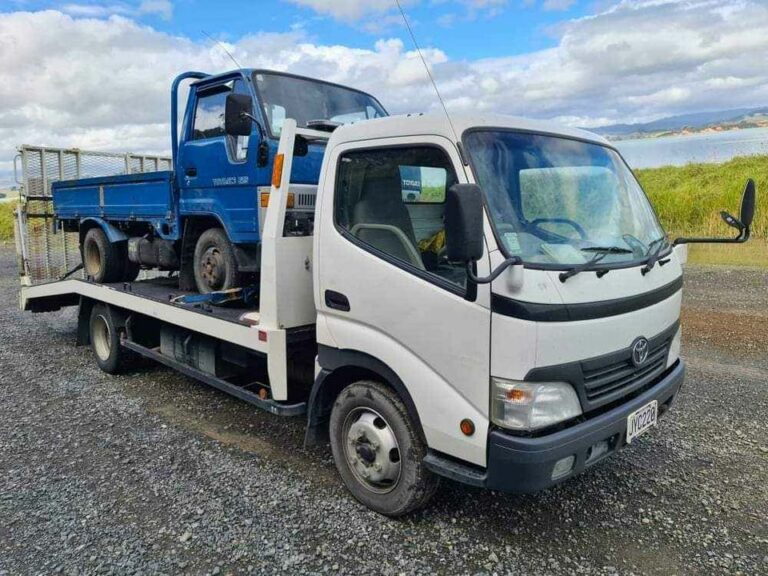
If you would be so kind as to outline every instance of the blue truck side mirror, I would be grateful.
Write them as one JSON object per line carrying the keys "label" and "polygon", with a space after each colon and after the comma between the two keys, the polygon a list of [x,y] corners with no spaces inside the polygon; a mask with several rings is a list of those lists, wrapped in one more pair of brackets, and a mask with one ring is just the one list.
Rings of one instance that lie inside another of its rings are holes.
{"label": "blue truck side mirror", "polygon": [[253,103],[250,96],[242,94],[229,94],[226,99],[225,114],[225,131],[228,135],[235,136],[247,136],[251,134],[253,118]]}

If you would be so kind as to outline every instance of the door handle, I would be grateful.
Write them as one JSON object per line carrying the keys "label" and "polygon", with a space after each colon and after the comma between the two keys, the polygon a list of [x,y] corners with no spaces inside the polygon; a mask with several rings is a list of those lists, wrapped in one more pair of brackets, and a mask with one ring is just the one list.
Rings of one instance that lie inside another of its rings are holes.
{"label": "door handle", "polygon": [[344,295],[338,292],[327,290],[325,292],[325,302],[328,307],[335,310],[347,312],[350,311],[350,304],[348,298]]}
{"label": "door handle", "polygon": [[185,168],[185,175],[189,177],[196,177],[197,175],[197,171],[196,167],[192,166]]}

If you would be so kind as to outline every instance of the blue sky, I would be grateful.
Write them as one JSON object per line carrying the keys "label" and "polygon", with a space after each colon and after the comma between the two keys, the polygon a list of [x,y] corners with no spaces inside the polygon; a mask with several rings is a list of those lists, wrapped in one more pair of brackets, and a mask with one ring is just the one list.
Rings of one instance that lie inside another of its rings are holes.
{"label": "blue sky", "polygon": [[[281,33],[299,27],[319,42],[362,48],[368,47],[378,36],[399,37],[410,43],[401,21],[394,11],[362,21],[338,20],[327,14],[319,13],[309,5],[296,4],[283,0],[266,1],[230,0],[177,0],[173,3],[170,17],[160,8],[164,2],[157,2],[157,10],[138,11],[134,3],[120,1],[76,0],[69,2],[30,0],[4,0],[6,8],[29,10],[53,9],[81,15],[114,13],[127,15],[158,30],[199,40],[203,38],[202,29],[217,38],[234,39],[261,32]],[[522,54],[557,45],[557,26],[571,19],[587,15],[601,5],[597,2],[572,0],[466,0],[433,0],[416,3],[403,2],[420,44],[438,46],[452,58],[474,59]]]}
{"label": "blue sky", "polygon": [[[192,69],[219,73],[234,67],[218,45],[203,35],[203,30],[223,42],[244,66],[278,69],[346,84],[371,92],[393,113],[437,111],[436,98],[392,0],[68,0],[0,0],[0,185],[8,179],[15,147],[22,143],[167,154],[169,147],[169,86],[175,74]],[[402,0],[449,109],[457,113],[499,113],[546,119],[579,127],[647,121],[674,114],[768,105],[768,2],[764,0]]]}

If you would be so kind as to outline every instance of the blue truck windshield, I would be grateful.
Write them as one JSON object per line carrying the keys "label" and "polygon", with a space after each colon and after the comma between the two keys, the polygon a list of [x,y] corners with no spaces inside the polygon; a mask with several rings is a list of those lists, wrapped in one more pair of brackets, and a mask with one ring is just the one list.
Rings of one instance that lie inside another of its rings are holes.
{"label": "blue truck windshield", "polygon": [[386,111],[376,99],[365,93],[341,86],[295,76],[257,72],[253,77],[271,133],[275,137],[279,137],[285,118],[292,118],[296,120],[299,127],[305,127],[309,121],[322,120],[345,123],[387,116]]}
{"label": "blue truck windshield", "polygon": [[589,260],[598,252],[605,252],[600,264],[622,263],[642,259],[655,249],[664,233],[648,200],[633,174],[617,152],[606,146],[555,136],[499,130],[484,130],[467,133],[465,140],[477,181],[483,189],[499,242],[508,256],[521,256],[526,263],[555,267],[578,265]]}

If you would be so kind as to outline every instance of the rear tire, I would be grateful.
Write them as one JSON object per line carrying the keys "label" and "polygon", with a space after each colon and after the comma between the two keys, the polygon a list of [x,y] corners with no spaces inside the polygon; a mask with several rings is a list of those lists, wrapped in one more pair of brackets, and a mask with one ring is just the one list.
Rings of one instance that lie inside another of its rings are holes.
{"label": "rear tire", "polygon": [[122,279],[125,269],[125,263],[117,244],[111,243],[101,228],[96,227],[88,230],[83,241],[82,252],[82,259],[86,275],[96,282],[101,283],[117,282]]}
{"label": "rear tire", "polygon": [[197,241],[194,257],[194,273],[196,285],[200,293],[204,294],[241,287],[242,276],[239,272],[232,245],[223,230],[219,228],[212,228],[205,231]]}
{"label": "rear tire", "polygon": [[412,422],[404,405],[395,392],[380,383],[369,381],[359,381],[347,387],[341,392],[333,406],[330,423],[331,448],[336,466],[345,485],[356,499],[374,511],[390,517],[402,516],[425,506],[434,494],[439,485],[439,478],[425,467],[423,460],[427,453],[426,445],[417,426]]}
{"label": "rear tire", "polygon": [[99,368],[108,374],[115,374],[123,371],[134,357],[132,353],[120,345],[120,331],[117,326],[112,311],[105,304],[95,304],[91,312],[90,321],[90,336],[91,346]]}

